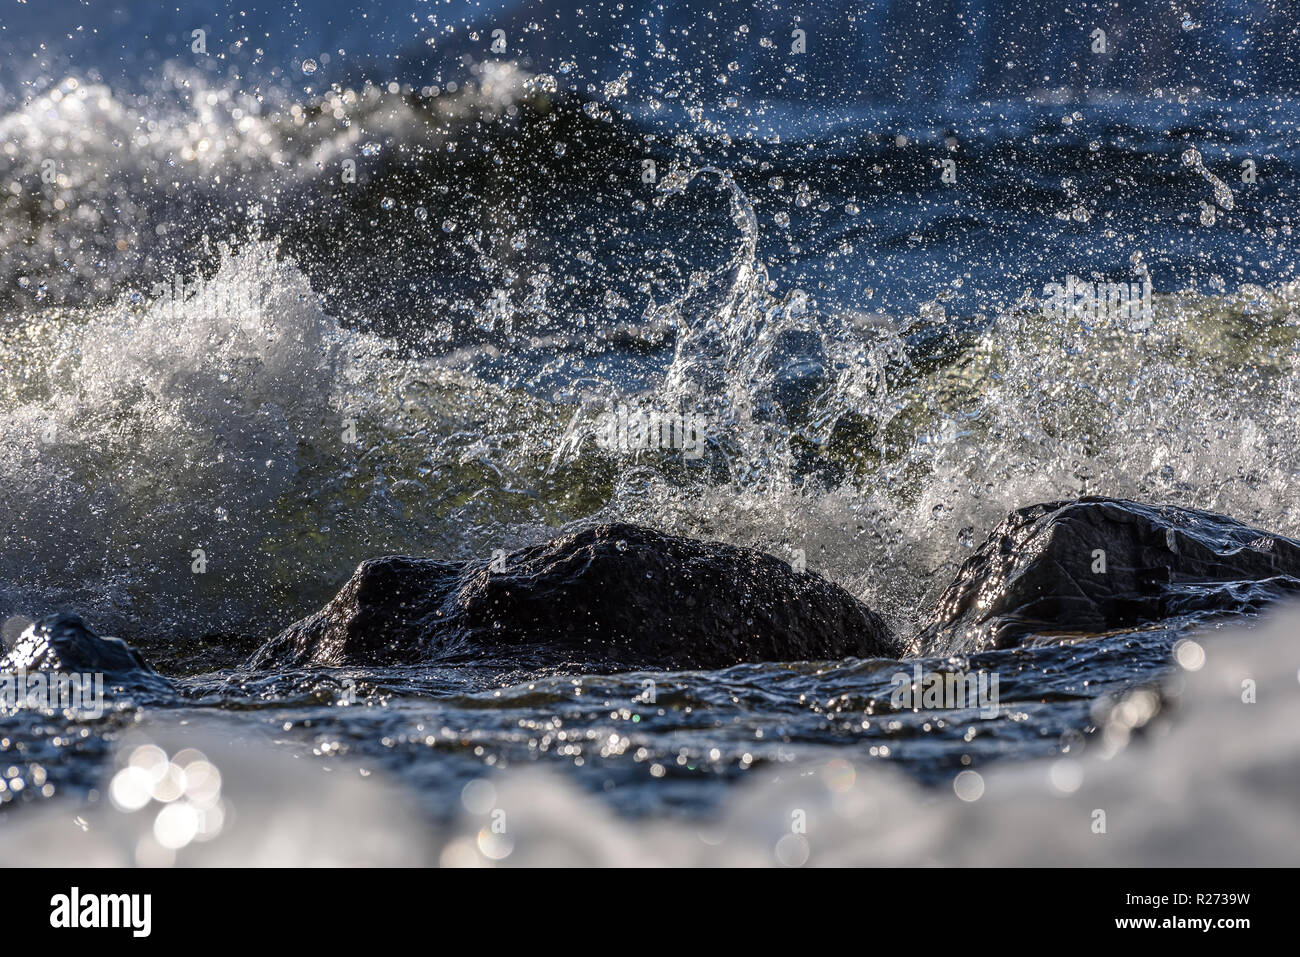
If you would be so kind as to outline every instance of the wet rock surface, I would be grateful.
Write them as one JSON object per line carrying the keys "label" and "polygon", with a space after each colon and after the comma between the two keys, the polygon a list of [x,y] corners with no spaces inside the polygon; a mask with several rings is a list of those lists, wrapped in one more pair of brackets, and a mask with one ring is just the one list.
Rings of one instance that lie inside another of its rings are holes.
{"label": "wet rock surface", "polygon": [[894,656],[899,648],[881,619],[845,591],[813,573],[795,571],[784,561],[755,550],[665,535],[639,526],[615,524],[596,527],[506,555],[503,561],[456,563],[405,557],[387,557],[364,562],[331,602],[266,643],[248,662],[254,667],[445,662],[507,647],[551,662],[570,662],[605,668],[716,668],[746,662]]}
{"label": "wet rock surface", "polygon": [[119,638],[97,636],[76,614],[61,612],[44,617],[30,624],[18,637],[0,661],[0,670],[56,670],[70,672],[102,672],[106,674],[157,674],[140,654]]}
{"label": "wet rock surface", "polygon": [[102,675],[112,692],[144,693],[148,696],[170,697],[173,689],[169,680],[157,673],[136,650],[120,639],[96,635],[76,614],[61,612],[43,617],[27,626],[16,638],[0,660],[0,673],[24,672],[57,672],[63,674]]}
{"label": "wet rock surface", "polygon": [[[576,668],[600,670],[723,668],[737,663],[967,654],[1019,646],[1030,638],[1093,636],[1153,624],[1259,611],[1271,602],[1300,592],[1300,543],[1207,511],[1103,498],[1036,504],[1013,512],[963,565],[911,640],[898,641],[871,610],[832,582],[756,550],[677,537],[626,524],[602,525],[487,561],[454,562],[399,556],[366,560],[326,606],[262,644],[245,663],[255,669],[497,662],[504,673]],[[171,685],[123,640],[96,635],[76,614],[49,615],[10,635],[0,671],[101,672],[120,683],[167,691]],[[209,645],[161,659],[171,675],[191,674],[226,666],[255,639],[214,636]]]}
{"label": "wet rock surface", "polygon": [[961,654],[1017,646],[1029,635],[1106,632],[1187,615],[1209,615],[1255,611],[1267,603],[1300,590],[1300,542],[1259,530],[1211,512],[1101,497],[1032,505],[1013,512],[963,565],[909,645],[911,655]]}

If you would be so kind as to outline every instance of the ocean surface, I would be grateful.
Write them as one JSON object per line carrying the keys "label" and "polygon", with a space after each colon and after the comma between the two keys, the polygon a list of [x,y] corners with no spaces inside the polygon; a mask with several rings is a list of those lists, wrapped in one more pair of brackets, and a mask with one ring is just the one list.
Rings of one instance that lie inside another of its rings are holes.
{"label": "ocean surface", "polygon": [[[1241,633],[1220,657],[1202,621],[921,662],[928,671],[983,670],[1000,675],[1001,708],[934,711],[891,706],[892,677],[915,663],[867,660],[742,665],[712,672],[533,673],[505,658],[468,665],[252,672],[240,666],[264,639],[325,603],[364,558],[396,553],[464,561],[614,519],[747,546],[794,560],[844,587],[908,635],[963,561],[1012,508],[1086,494],[1216,510],[1275,534],[1300,535],[1300,281],[1295,250],[1300,155],[1298,5],[449,3],[226,5],[206,0],[180,10],[0,0],[0,619],[10,641],[32,619],[61,609],[136,647],[175,683],[177,695],[110,694],[106,713],[0,709],[0,859],[103,837],[96,861],[200,862],[222,844],[130,830],[147,816],[112,796],[121,771],[197,729],[228,793],[233,845],[246,861],[332,862],[361,847],[380,862],[836,861],[834,835],[874,814],[859,860],[991,863],[1046,780],[1058,797],[1087,793],[1095,770],[1115,806],[1143,807],[1166,781],[1218,808],[1229,740],[1244,768],[1290,767],[1297,750],[1294,642]],[[609,448],[598,423],[620,409],[692,417],[705,424],[699,455],[679,447]],[[1054,315],[1042,305],[1052,284],[1150,283],[1150,313]],[[1249,714],[1213,709],[1208,675],[1231,683],[1236,655],[1279,695]],[[1093,860],[1188,862],[1196,818]],[[790,830],[791,809],[834,802],[839,823],[817,837]],[[309,851],[331,811],[358,821],[333,849]],[[500,809],[536,823],[531,845],[517,830],[492,830]],[[987,841],[955,850],[942,835],[980,827]],[[284,828],[278,844],[252,842],[251,821]],[[1269,834],[1298,827],[1284,812],[1268,819]]]}

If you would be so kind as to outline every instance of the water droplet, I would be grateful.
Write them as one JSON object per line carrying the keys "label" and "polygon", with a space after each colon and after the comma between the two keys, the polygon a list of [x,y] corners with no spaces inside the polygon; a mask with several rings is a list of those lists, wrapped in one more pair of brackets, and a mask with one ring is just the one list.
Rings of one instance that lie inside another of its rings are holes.
{"label": "water droplet", "polygon": [[301,67],[303,73],[309,76],[315,74],[318,69],[318,64],[316,60],[311,58],[307,58],[302,62]]}
{"label": "water droplet", "polygon": [[553,75],[547,74],[541,74],[531,78],[523,84],[525,92],[530,92],[539,91],[545,93],[556,93],[558,89],[558,84],[556,79]]}

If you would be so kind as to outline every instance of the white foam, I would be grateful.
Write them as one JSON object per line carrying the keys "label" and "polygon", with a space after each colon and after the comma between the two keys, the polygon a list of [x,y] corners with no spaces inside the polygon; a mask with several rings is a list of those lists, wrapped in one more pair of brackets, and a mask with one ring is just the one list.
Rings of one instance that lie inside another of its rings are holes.
{"label": "white foam", "polygon": [[[192,277],[139,308],[124,302],[63,325],[22,346],[27,381],[40,383],[35,395],[10,404],[0,416],[0,457],[11,531],[0,559],[0,580],[10,587],[9,607],[40,611],[63,602],[84,603],[104,614],[110,601],[123,613],[158,614],[147,602],[155,591],[175,615],[188,600],[219,604],[235,596],[206,593],[192,570],[192,549],[204,548],[214,576],[235,585],[243,569],[232,566],[232,555],[244,560],[277,530],[254,517],[294,489],[302,466],[299,444],[341,435],[341,410],[350,395],[365,396],[375,343],[342,330],[323,310],[303,275],[268,244],[253,239],[237,251],[224,250],[217,273],[206,282]],[[235,606],[207,610],[234,614]],[[32,593],[47,585],[47,597]]]}

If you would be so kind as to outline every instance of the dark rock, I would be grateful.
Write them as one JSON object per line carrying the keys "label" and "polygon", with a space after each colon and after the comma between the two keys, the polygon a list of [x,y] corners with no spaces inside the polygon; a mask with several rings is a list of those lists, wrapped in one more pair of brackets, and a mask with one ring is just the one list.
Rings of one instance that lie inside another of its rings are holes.
{"label": "dark rock", "polygon": [[1262,604],[1300,588],[1300,542],[1263,532],[1213,512],[1103,498],[1084,498],[1077,501],[1039,504],[1012,512],[959,571],[911,643],[911,652],[923,655],[961,654],[1019,645],[1027,635],[1104,632],[1186,615],[1207,615],[1257,610]]}
{"label": "dark rock", "polygon": [[842,589],[812,573],[794,572],[786,562],[754,550],[669,536],[630,524],[596,527],[507,555],[502,570],[493,570],[491,562],[450,563],[403,556],[365,561],[329,604],[267,642],[250,660],[251,667],[318,665],[372,665],[454,660],[508,648],[541,655],[547,660],[610,668],[719,668],[741,662],[891,656],[897,651],[882,620]]}
{"label": "dark rock", "polygon": [[61,612],[44,617],[30,624],[16,639],[13,645],[0,660],[0,672],[29,671],[55,671],[65,673],[99,673],[115,684],[140,686],[161,692],[170,690],[170,683],[155,671],[136,651],[119,638],[96,636],[77,615]]}

